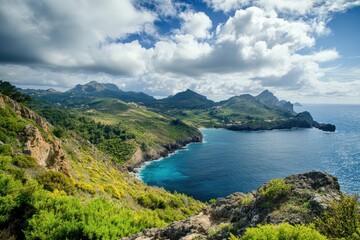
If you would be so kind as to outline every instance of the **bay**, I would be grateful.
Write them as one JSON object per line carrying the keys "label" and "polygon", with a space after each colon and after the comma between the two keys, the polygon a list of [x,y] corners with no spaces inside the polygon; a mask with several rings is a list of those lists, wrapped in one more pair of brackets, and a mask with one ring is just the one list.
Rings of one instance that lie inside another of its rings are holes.
{"label": "bay", "polygon": [[335,133],[324,132],[316,129],[302,129],[247,132],[236,132],[223,129],[201,129],[204,136],[204,142],[192,144],[160,161],[155,161],[143,167],[139,174],[140,178],[147,184],[162,187],[168,190],[185,193],[197,199],[205,201],[213,198],[224,197],[235,192],[248,192],[255,189],[268,180],[279,177],[283,178],[291,174],[307,172],[313,170],[320,170],[332,174],[338,178],[343,191],[352,194],[360,191],[360,105],[307,105],[294,109],[298,112],[308,110],[316,121],[335,124],[338,128]]}

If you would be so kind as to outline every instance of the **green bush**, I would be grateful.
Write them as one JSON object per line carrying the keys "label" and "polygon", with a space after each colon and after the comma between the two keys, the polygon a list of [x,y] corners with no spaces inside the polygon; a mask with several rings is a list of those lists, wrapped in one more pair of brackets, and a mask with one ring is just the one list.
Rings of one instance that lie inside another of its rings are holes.
{"label": "green bush", "polygon": [[42,185],[44,189],[51,191],[54,191],[55,189],[60,190],[62,190],[69,194],[73,193],[75,188],[74,183],[64,174],[60,172],[54,171],[46,171],[42,173],[35,179],[39,182],[38,183]]}
{"label": "green bush", "polygon": [[261,196],[268,199],[277,199],[282,197],[286,195],[291,189],[291,184],[287,184],[284,179],[276,178],[278,179],[274,179],[270,180],[268,184],[266,184],[266,186],[260,188],[259,191],[260,196]]}
{"label": "green bush", "polygon": [[252,228],[247,228],[245,234],[241,238],[237,238],[232,235],[229,240],[326,240],[326,237],[322,235],[315,229],[313,225],[296,225],[294,226],[287,223],[282,223],[278,225],[269,224],[267,225],[262,225]]}
{"label": "green bush", "polygon": [[55,191],[51,193],[44,191],[39,191],[34,196],[34,205],[36,212],[28,222],[28,226],[25,231],[25,237],[30,240],[34,239],[39,240],[44,239],[48,240],[67,239],[118,239],[143,230],[147,228],[164,226],[166,224],[160,220],[155,212],[147,210],[143,211],[136,211],[119,206],[108,200],[101,198],[94,198],[89,201],[83,202],[78,198],[73,196],[66,196],[63,192]]}
{"label": "green bush", "polygon": [[356,239],[360,239],[360,217],[359,208],[358,195],[353,196],[347,195],[341,196],[341,201],[334,201],[328,208],[321,218],[316,218],[315,221],[317,229],[322,233],[330,238],[343,238],[351,240]]}
{"label": "green bush", "polygon": [[141,205],[146,208],[155,209],[164,209],[167,207],[167,203],[160,197],[153,194],[145,194],[137,198],[137,202]]}
{"label": "green bush", "polygon": [[2,155],[6,155],[8,156],[12,154],[12,149],[10,144],[4,144],[0,146],[0,154]]}
{"label": "green bush", "polygon": [[12,176],[0,174],[0,226],[8,221],[10,217],[12,212],[15,208],[19,206],[19,202],[17,200],[18,197],[22,188],[22,184],[20,180],[15,180]]}
{"label": "green bush", "polygon": [[12,161],[13,165],[14,165],[21,168],[29,168],[36,167],[38,165],[35,158],[32,157],[28,155],[19,155],[21,156],[17,156],[13,157]]}

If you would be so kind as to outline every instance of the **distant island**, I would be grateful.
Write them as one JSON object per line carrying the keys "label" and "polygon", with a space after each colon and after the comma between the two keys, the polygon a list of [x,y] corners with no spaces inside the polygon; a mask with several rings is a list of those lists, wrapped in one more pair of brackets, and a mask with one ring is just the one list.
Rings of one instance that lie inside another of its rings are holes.
{"label": "distant island", "polygon": [[296,102],[292,105],[295,106],[304,106],[298,102]]}

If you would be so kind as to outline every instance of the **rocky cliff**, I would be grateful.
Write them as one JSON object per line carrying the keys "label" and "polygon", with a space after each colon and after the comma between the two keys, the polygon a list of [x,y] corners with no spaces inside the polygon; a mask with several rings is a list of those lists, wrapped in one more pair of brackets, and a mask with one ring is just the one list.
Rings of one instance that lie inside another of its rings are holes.
{"label": "rocky cliff", "polygon": [[247,194],[241,193],[235,193],[225,198],[218,199],[212,204],[204,208],[200,213],[182,221],[175,222],[162,229],[156,228],[148,230],[124,239],[128,240],[161,239],[163,240],[168,239],[172,240],[183,239],[228,239],[231,233],[238,235],[243,234],[246,228],[256,226],[257,224],[278,223],[286,222],[293,224],[308,223],[312,221],[315,216],[319,216],[328,206],[332,201],[340,199],[340,189],[339,184],[336,178],[328,174],[321,172],[314,171],[308,173],[292,175],[283,180],[271,181],[265,184],[255,191]]}
{"label": "rocky cliff", "polygon": [[200,132],[199,133],[199,134],[193,136],[189,136],[188,138],[166,144],[157,149],[150,149],[146,151],[143,151],[139,146],[137,149],[130,160],[126,162],[126,166],[125,166],[128,170],[129,171],[134,171],[134,169],[142,165],[144,162],[158,159],[162,157],[165,157],[177,150],[181,149],[190,143],[201,142],[202,140],[202,136]]}
{"label": "rocky cliff", "polygon": [[25,154],[27,154],[35,158],[38,164],[48,169],[52,169],[60,171],[70,176],[70,173],[67,160],[62,148],[60,140],[56,138],[50,133],[53,128],[45,119],[30,109],[15,101],[7,96],[0,95],[0,108],[5,109],[7,106],[20,118],[31,120],[29,124],[26,125],[22,134],[25,140],[23,149]]}

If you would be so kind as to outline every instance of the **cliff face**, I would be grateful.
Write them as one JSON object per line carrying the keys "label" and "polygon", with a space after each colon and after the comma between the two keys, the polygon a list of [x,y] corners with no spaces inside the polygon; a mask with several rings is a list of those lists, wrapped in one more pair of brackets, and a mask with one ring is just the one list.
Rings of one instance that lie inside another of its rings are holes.
{"label": "cliff face", "polygon": [[[61,142],[50,134],[50,132],[53,127],[42,117],[33,111],[26,107],[13,100],[7,96],[0,95],[0,107],[4,109],[8,106],[12,111],[16,113],[19,118],[31,120],[35,123],[35,125],[30,123],[25,126],[23,134],[25,138],[24,149],[24,153],[25,153],[35,158],[40,166],[46,167],[48,169],[52,169],[60,171],[68,175],[70,175],[68,164],[66,157],[62,149]],[[35,126],[37,123],[38,127]]]}
{"label": "cliff face", "polygon": [[129,171],[133,171],[135,169],[134,168],[138,167],[142,164],[147,161],[159,159],[159,158],[168,156],[169,154],[186,146],[187,144],[197,142],[201,142],[202,140],[202,136],[200,132],[194,136],[190,136],[184,139],[163,145],[158,149],[151,149],[143,152],[139,146],[137,149],[130,160],[126,162],[126,167]]}
{"label": "cliff face", "polygon": [[215,203],[204,208],[200,213],[182,221],[175,222],[165,228],[159,229],[151,229],[124,239],[130,240],[151,239],[211,239],[228,239],[230,235],[230,231],[235,234],[242,234],[247,227],[252,227],[258,224],[277,223],[287,222],[293,224],[308,223],[312,221],[315,216],[319,216],[328,206],[332,201],[340,199],[340,189],[339,184],[336,178],[326,173],[313,171],[308,173],[292,175],[284,179],[284,183],[290,188],[287,191],[277,195],[272,192],[271,181],[263,185],[259,189],[248,194],[240,193],[235,193],[225,198],[217,199]]}

